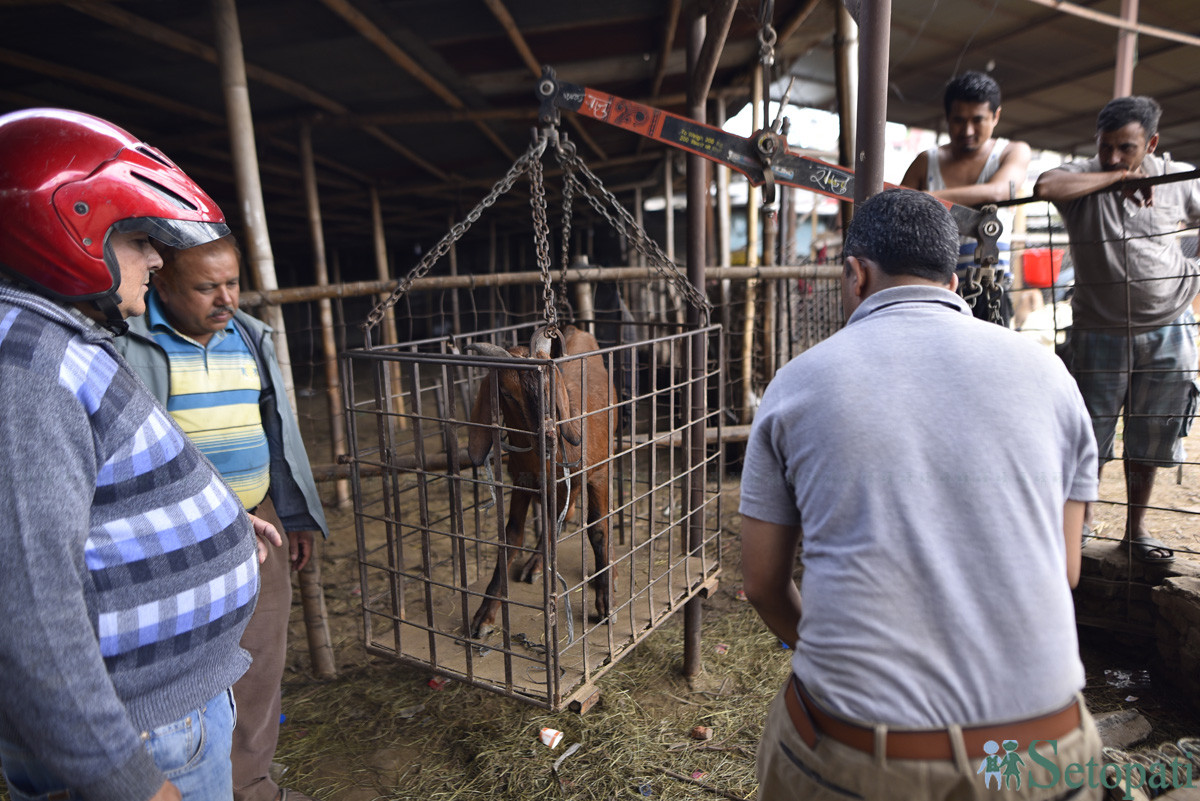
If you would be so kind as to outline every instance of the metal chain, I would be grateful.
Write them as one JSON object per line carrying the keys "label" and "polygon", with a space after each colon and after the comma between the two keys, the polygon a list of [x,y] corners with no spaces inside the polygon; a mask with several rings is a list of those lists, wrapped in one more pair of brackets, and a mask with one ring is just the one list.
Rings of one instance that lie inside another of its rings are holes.
{"label": "metal chain", "polygon": [[[704,313],[706,325],[713,306],[707,299],[685,276],[657,243],[645,231],[585,164],[577,154],[568,154],[564,157],[569,160],[571,166],[586,178],[593,191],[589,191],[589,186],[583,183],[573,171],[563,174],[587,200],[592,207],[612,225],[615,230],[625,234],[636,248],[661,275],[674,285],[693,307]],[[600,195],[606,203],[601,202],[595,195]]]}
{"label": "metal chain", "polygon": [[558,301],[564,314],[570,314],[570,304],[567,289],[567,275],[570,264],[570,250],[573,216],[573,183],[570,179],[571,166],[564,158],[564,152],[575,152],[574,144],[565,140],[565,135],[561,135],[555,152],[557,160],[564,173],[564,181],[562,191],[563,198],[562,235],[562,251],[561,272],[559,282]]}
{"label": "metal chain", "polygon": [[462,222],[455,224],[436,246],[424,256],[418,264],[401,280],[390,296],[375,306],[362,325],[363,330],[369,331],[381,322],[386,311],[391,308],[409,291],[416,280],[425,276],[434,265],[467,231],[480,217],[484,211],[494,205],[497,199],[511,190],[517,179],[536,165],[540,175],[540,161],[548,139],[544,136],[539,136],[534,139],[526,153],[515,162],[509,171],[471,211]]}
{"label": "metal chain", "polygon": [[772,24],[774,12],[774,0],[763,0],[760,4],[760,29],[757,34],[763,85],[763,126],[771,126],[770,107],[771,81],[772,68],[775,62],[775,51],[774,47],[777,41],[777,34]]}
{"label": "metal chain", "polygon": [[554,299],[553,285],[550,272],[551,262],[549,240],[549,230],[542,163],[539,157],[530,166],[531,204],[535,238],[536,257],[543,283],[543,310],[546,327],[549,333],[556,330],[558,319]]}

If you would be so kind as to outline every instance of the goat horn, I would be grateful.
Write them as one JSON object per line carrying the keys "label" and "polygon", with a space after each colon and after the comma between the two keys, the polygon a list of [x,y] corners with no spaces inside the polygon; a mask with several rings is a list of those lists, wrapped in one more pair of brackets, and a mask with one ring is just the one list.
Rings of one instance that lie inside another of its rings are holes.
{"label": "goat horn", "polygon": [[531,353],[534,358],[545,359],[551,358],[552,340],[546,326],[536,329],[532,337],[530,348]]}
{"label": "goat horn", "polygon": [[505,349],[491,343],[470,343],[465,346],[466,352],[482,355],[497,357],[511,357],[511,354]]}

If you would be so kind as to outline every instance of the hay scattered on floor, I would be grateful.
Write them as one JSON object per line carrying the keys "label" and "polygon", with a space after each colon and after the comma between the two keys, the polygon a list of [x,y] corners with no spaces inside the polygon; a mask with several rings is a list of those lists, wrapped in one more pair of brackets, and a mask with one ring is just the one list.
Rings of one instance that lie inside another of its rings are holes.
{"label": "hay scattered on floor", "polygon": [[[682,624],[674,620],[650,637],[599,682],[601,702],[585,714],[551,713],[481,690],[453,682],[437,692],[426,684],[429,675],[379,660],[325,685],[293,676],[285,687],[284,708],[287,716],[276,759],[290,768],[283,783],[324,799],[532,799],[703,798],[751,799],[755,794],[754,757],[767,703],[787,674],[789,660],[775,639],[764,628],[748,604],[735,598],[736,588],[723,587],[707,607],[702,642],[705,672],[691,687],[681,676]],[[560,746],[552,750],[539,742],[538,733],[544,726],[565,732]],[[699,724],[713,729],[711,740],[694,740],[689,734]],[[554,771],[554,763],[575,742],[581,746]]]}

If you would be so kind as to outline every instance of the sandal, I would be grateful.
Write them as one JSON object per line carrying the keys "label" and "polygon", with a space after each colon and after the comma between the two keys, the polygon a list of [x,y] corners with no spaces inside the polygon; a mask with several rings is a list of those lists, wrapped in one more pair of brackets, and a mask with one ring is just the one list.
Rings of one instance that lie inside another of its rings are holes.
{"label": "sandal", "polygon": [[1174,552],[1161,541],[1147,535],[1125,541],[1130,545],[1132,556],[1135,560],[1148,564],[1169,564],[1175,561]]}

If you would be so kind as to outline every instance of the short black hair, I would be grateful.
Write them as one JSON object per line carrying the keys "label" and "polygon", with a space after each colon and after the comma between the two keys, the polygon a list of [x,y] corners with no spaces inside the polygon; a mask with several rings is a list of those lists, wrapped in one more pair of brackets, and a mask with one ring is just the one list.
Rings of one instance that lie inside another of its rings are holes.
{"label": "short black hair", "polygon": [[910,275],[942,283],[949,283],[957,265],[959,253],[959,233],[956,223],[945,206],[930,194],[908,189],[892,189],[875,195],[856,208],[846,236],[845,255],[873,261],[888,275]]}
{"label": "short black hair", "polygon": [[1127,96],[1110,100],[1100,112],[1097,119],[1097,131],[1101,133],[1114,132],[1134,121],[1142,125],[1147,139],[1157,133],[1159,120],[1161,115],[1161,107],[1153,98],[1146,96]]}
{"label": "short black hair", "polygon": [[944,93],[944,109],[948,116],[953,103],[957,101],[972,103],[988,102],[993,113],[1001,106],[1001,95],[1000,88],[997,82],[987,74],[976,71],[967,71],[951,79],[946,85]]}

